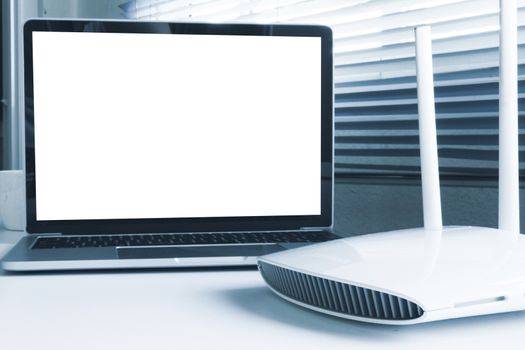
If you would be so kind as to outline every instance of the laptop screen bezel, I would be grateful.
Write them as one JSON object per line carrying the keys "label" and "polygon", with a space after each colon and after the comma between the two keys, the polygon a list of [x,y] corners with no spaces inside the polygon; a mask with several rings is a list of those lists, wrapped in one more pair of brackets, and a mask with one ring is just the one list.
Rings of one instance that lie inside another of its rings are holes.
{"label": "laptop screen bezel", "polygon": [[[333,85],[332,33],[329,27],[313,25],[290,25],[186,23],[86,20],[42,20],[36,19],[27,21],[24,27],[25,139],[26,191],[26,216],[28,233],[51,233],[78,234],[192,232],[262,231],[267,230],[294,230],[307,227],[318,228],[328,228],[333,225]],[[36,183],[35,168],[33,86],[32,35],[34,31],[61,32],[142,33],[163,34],[242,35],[316,37],[321,38],[321,170],[320,178],[321,184],[321,215],[233,217],[195,218],[118,219],[88,220],[37,220],[36,209]]]}

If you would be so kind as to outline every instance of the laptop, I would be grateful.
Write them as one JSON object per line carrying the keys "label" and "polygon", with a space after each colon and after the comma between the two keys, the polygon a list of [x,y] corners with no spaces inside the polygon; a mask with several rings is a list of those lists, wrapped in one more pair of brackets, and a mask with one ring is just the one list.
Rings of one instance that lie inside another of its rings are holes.
{"label": "laptop", "polygon": [[332,31],[324,26],[292,25],[220,24],[46,19],[26,21],[24,28],[25,140],[27,235],[3,258],[2,267],[9,271],[230,266],[256,265],[256,256],[337,238],[332,232],[333,214],[333,116]]}

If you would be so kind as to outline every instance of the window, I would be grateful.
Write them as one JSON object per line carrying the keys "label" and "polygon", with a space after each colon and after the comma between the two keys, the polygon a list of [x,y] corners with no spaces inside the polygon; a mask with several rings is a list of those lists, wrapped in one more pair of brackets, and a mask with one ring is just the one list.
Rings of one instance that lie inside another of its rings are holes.
{"label": "window", "polygon": [[[330,25],[334,32],[335,128],[335,168],[337,174],[415,175],[419,173],[419,152],[413,27],[423,24],[431,24],[433,33],[434,69],[439,151],[441,172],[445,175],[478,176],[497,176],[498,154],[498,90],[499,0],[493,0],[272,0],[216,0],[132,0],[124,3],[120,6],[125,16],[133,19],[174,21],[178,20],[260,22],[313,23]],[[519,110],[522,121],[525,111],[525,0],[518,0],[519,80]],[[520,129],[521,145],[525,136],[522,125]],[[525,165],[522,161],[520,168],[523,174]],[[519,152],[523,159],[523,147]]]}

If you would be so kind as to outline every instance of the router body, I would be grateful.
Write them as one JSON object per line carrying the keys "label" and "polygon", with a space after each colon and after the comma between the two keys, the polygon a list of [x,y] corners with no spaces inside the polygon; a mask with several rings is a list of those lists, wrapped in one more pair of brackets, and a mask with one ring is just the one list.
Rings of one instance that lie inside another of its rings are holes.
{"label": "router body", "polygon": [[420,228],[394,231],[347,238],[267,255],[259,259],[259,268],[265,281],[275,293],[292,302],[308,308],[332,315],[360,321],[388,324],[410,324],[462,317],[505,312],[525,309],[525,238],[512,232],[480,227],[445,227],[439,231]]}
{"label": "router body", "polygon": [[391,324],[411,324],[445,319],[521,310],[525,310],[525,237],[520,234],[519,207],[518,115],[517,82],[517,0],[500,0],[500,78],[499,133],[499,229],[476,227],[443,227],[442,222],[435,112],[430,26],[417,27],[415,33],[421,170],[424,228],[420,228],[387,232],[349,238],[277,253],[259,258],[259,268],[264,279],[275,292],[287,300],[311,309],[341,317],[369,322]]}

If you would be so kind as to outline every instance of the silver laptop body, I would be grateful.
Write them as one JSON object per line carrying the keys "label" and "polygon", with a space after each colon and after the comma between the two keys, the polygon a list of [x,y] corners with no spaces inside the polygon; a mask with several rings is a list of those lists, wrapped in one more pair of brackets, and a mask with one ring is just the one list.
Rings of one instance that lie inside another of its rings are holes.
{"label": "silver laptop body", "polygon": [[280,250],[336,238],[332,233],[333,211],[333,123],[332,34],[328,27],[308,25],[214,24],[81,20],[29,20],[24,27],[24,69],[25,89],[27,234],[2,260],[3,269],[11,271],[230,266],[255,265],[255,257]]}

